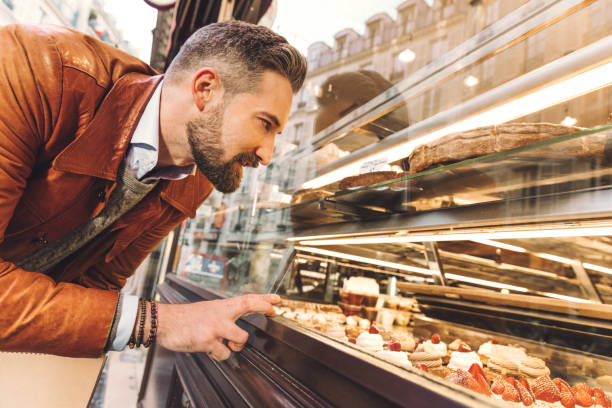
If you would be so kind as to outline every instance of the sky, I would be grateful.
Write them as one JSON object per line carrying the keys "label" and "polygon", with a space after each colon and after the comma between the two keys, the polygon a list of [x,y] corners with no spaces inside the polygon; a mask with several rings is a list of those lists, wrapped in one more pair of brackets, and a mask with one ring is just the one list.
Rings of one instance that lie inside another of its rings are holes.
{"label": "sky", "polygon": [[332,47],[334,42],[333,35],[343,29],[349,27],[354,28],[358,33],[363,34],[365,30],[365,21],[370,17],[385,10],[392,18],[397,19],[396,7],[405,0],[282,0],[278,0],[277,16],[271,28],[286,37],[289,42],[305,54],[309,45],[317,41],[323,41]]}
{"label": "sky", "polygon": [[[370,17],[378,12],[385,11],[393,18],[397,17],[395,7],[403,2],[403,0],[278,0],[277,14],[271,28],[286,37],[288,41],[305,54],[309,45],[317,41],[323,41],[332,47],[334,34],[345,28],[350,27],[354,28],[358,33],[363,34],[365,29],[364,22]],[[116,19],[118,28],[124,36],[136,49],[136,56],[148,63],[150,57],[152,35],[151,30],[155,27],[157,12],[142,0],[104,0],[104,9]]]}

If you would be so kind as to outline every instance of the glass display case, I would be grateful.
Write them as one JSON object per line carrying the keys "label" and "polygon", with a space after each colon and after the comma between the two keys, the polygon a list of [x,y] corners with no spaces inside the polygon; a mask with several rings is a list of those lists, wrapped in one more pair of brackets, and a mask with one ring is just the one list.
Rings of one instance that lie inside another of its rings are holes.
{"label": "glass display case", "polygon": [[[304,88],[296,95],[289,122],[277,140],[272,165],[245,171],[242,187],[234,194],[213,196],[175,235],[170,273],[158,291],[163,301],[182,302],[252,293],[278,293],[283,299],[274,318],[251,316],[238,321],[251,335],[247,349],[223,364],[199,355],[177,355],[173,367],[181,388],[199,387],[195,378],[204,377],[223,406],[513,406],[572,406],[611,406],[612,375],[612,1],[407,0],[387,9],[384,1],[358,25],[335,32],[333,47],[320,40],[307,47],[309,70]],[[211,397],[185,391],[192,406],[213,404]],[[156,350],[148,361],[151,374],[162,369],[155,356],[169,352]],[[332,3],[326,15],[354,15]],[[290,5],[304,12],[309,5]]]}

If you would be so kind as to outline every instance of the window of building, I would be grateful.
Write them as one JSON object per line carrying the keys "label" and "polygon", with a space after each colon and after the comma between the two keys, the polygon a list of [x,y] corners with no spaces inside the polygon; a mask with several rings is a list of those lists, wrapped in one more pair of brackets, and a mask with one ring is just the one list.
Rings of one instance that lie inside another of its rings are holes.
{"label": "window of building", "polygon": [[341,58],[345,56],[346,52],[346,36],[341,36],[336,39],[336,51],[337,55]]}
{"label": "window of building", "polygon": [[411,5],[399,11],[399,18],[401,26],[401,33],[404,34],[410,33],[414,27],[415,9],[415,5]]}
{"label": "window of building", "polygon": [[381,22],[379,21],[375,21],[367,25],[368,31],[368,39],[370,47],[372,47],[378,44],[378,39],[381,35]]}

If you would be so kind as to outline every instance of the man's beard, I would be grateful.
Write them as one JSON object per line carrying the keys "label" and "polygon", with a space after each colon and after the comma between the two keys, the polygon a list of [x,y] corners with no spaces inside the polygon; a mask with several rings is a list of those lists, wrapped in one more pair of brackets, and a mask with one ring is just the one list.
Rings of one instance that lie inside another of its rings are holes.
{"label": "man's beard", "polygon": [[230,193],[236,191],[240,185],[242,177],[242,168],[237,168],[235,162],[239,165],[250,163],[257,167],[259,160],[253,153],[240,153],[227,162],[223,162],[224,151],[221,145],[221,131],[223,119],[224,109],[223,104],[214,108],[206,115],[188,122],[186,128],[188,140],[195,163],[200,171],[204,174],[217,190],[223,193]]}

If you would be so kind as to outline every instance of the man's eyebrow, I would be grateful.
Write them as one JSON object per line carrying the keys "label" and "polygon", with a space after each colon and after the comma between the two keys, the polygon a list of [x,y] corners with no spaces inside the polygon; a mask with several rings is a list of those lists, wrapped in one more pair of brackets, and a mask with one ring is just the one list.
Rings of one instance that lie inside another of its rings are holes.
{"label": "man's eyebrow", "polygon": [[267,117],[270,121],[272,121],[275,126],[275,127],[279,128],[280,127],[280,123],[277,117],[274,115],[267,112],[259,112],[259,114],[260,114]]}

